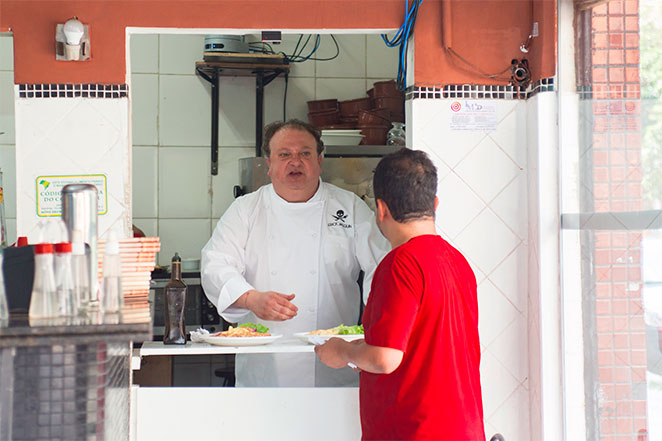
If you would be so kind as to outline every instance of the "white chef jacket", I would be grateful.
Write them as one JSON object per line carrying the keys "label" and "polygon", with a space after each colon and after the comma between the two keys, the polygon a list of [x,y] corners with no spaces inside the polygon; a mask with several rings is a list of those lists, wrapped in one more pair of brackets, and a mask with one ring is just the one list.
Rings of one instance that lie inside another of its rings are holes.
{"label": "white chef jacket", "polygon": [[[270,333],[288,338],[294,333],[357,323],[361,298],[357,281],[360,270],[364,271],[363,294],[366,302],[374,270],[381,259],[391,248],[376,226],[373,212],[355,194],[321,181],[318,190],[309,201],[301,203],[290,203],[278,196],[271,183],[234,201],[217,224],[212,236],[202,251],[201,270],[202,285],[206,295],[228,322],[259,322],[270,328]],[[358,384],[358,375],[350,369],[330,369],[317,360],[314,353],[282,354],[236,354],[236,386],[349,386]],[[293,319],[284,321],[268,321],[259,319],[247,309],[230,307],[241,295],[251,289],[297,295],[292,301],[298,308],[298,313]]]}

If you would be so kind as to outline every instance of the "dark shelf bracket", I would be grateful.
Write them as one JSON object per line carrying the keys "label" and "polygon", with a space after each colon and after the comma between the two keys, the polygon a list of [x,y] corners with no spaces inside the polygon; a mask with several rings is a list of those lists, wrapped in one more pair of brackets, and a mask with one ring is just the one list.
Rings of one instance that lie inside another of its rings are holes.
{"label": "dark shelf bracket", "polygon": [[[204,66],[196,65],[196,72],[205,80],[211,84],[211,126],[212,130],[211,137],[211,175],[218,175],[218,167],[219,161],[218,155],[219,107],[219,79],[222,71],[226,68],[219,66]],[[285,65],[283,68],[270,68],[266,69],[253,67],[249,70],[250,74],[255,75],[256,79],[256,120],[255,135],[256,141],[255,154],[257,158],[262,155],[261,148],[263,135],[264,113],[264,88],[281,74],[289,72],[289,66]],[[235,64],[232,69],[238,69]]]}

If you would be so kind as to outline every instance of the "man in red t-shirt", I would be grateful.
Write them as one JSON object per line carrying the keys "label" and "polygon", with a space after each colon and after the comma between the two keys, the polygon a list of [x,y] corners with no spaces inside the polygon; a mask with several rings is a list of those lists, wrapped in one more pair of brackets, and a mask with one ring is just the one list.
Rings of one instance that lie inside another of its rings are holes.
{"label": "man in red t-shirt", "polygon": [[424,152],[403,149],[382,159],[375,170],[374,181],[377,225],[394,248],[380,263],[373,278],[371,292],[363,317],[365,340],[347,342],[336,337],[315,349],[321,361],[333,368],[342,368],[352,362],[360,372],[360,409],[363,440],[485,440],[479,368],[480,356],[478,329],[478,313],[475,276],[466,260],[457,250],[436,234],[434,218],[438,201],[436,197],[437,181],[436,169]]}

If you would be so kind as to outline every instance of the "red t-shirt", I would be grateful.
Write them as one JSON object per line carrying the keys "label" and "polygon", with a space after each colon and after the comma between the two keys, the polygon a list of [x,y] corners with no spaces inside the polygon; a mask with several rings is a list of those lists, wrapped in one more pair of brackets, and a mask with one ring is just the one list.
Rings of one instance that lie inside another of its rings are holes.
{"label": "red t-shirt", "polygon": [[474,274],[466,260],[457,250],[436,234],[416,237],[393,250],[382,260],[375,272],[370,295],[363,317],[366,344],[397,349],[404,352],[403,360],[395,371],[387,375],[362,372],[360,378],[360,414],[364,440],[485,440],[479,368],[480,360],[476,282]]}

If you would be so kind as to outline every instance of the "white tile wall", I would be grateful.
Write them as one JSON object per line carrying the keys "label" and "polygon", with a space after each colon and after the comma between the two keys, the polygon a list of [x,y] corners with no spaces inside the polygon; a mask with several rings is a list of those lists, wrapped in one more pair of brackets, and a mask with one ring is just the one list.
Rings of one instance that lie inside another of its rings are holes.
{"label": "white tile wall", "polygon": [[[13,87],[14,83],[13,78],[13,71],[0,71],[0,144],[14,144],[15,133],[14,122],[14,98]],[[0,38],[1,42],[5,38]]]}
{"label": "white tile wall", "polygon": [[[160,75],[159,86],[159,136],[160,144],[166,146],[197,146],[209,144],[211,127],[210,117],[211,113],[210,106],[210,87],[202,78],[192,75]],[[221,97],[221,107],[226,107],[222,98]],[[237,103],[230,103],[232,109]]]}
{"label": "white tile wall", "polygon": [[150,145],[154,146],[158,145],[159,90],[159,76],[156,74],[142,74],[136,73],[131,76],[131,92],[132,133],[133,145]]}
{"label": "white tile wall", "polygon": [[158,210],[159,218],[175,218],[179,219],[198,218],[210,219],[211,215],[211,199],[209,191],[211,178],[210,167],[210,149],[203,147],[169,147],[160,149],[159,154]]}
{"label": "white tile wall", "polygon": [[42,218],[38,217],[36,208],[35,180],[37,176],[52,175],[104,174],[107,179],[107,213],[99,216],[98,225],[99,236],[103,236],[108,229],[115,229],[122,236],[129,234],[130,205],[129,172],[128,99],[66,98],[42,100],[21,98],[16,100],[16,125],[19,142],[16,151],[17,235],[31,235]]}
{"label": "white tile wall", "polygon": [[130,49],[132,54],[140,54],[140,56],[131,57],[131,71],[134,73],[159,73],[159,35],[130,35]]}
{"label": "white tile wall", "polygon": [[0,33],[0,56],[0,71],[13,71],[13,62],[14,58],[13,53],[13,38],[11,34],[7,33]]}
{"label": "white tile wall", "polygon": [[200,258],[200,251],[211,236],[211,221],[208,217],[207,219],[159,219],[158,223],[159,233],[161,240],[161,249],[158,260],[160,265],[167,265],[176,251],[183,259],[188,258]]}
{"label": "white tile wall", "polygon": [[8,244],[16,241],[16,191],[15,158],[15,135],[13,69],[13,37],[9,34],[0,34],[0,168],[3,173],[3,185],[7,235]]}
{"label": "white tile wall", "polygon": [[140,218],[158,218],[158,148],[146,146],[134,146],[133,151],[132,176],[133,216]]}
{"label": "white tile wall", "polygon": [[492,132],[454,131],[450,128],[450,105],[454,100],[420,100],[413,100],[410,126],[413,148],[427,152],[439,169],[439,205],[436,222],[439,232],[464,254],[474,270],[478,282],[479,326],[482,353],[481,374],[486,434],[489,439],[496,431],[504,434],[508,440],[530,440],[529,410],[528,306],[528,268],[527,149],[527,145],[526,108],[524,103],[507,101],[490,101],[497,107],[497,128]]}

